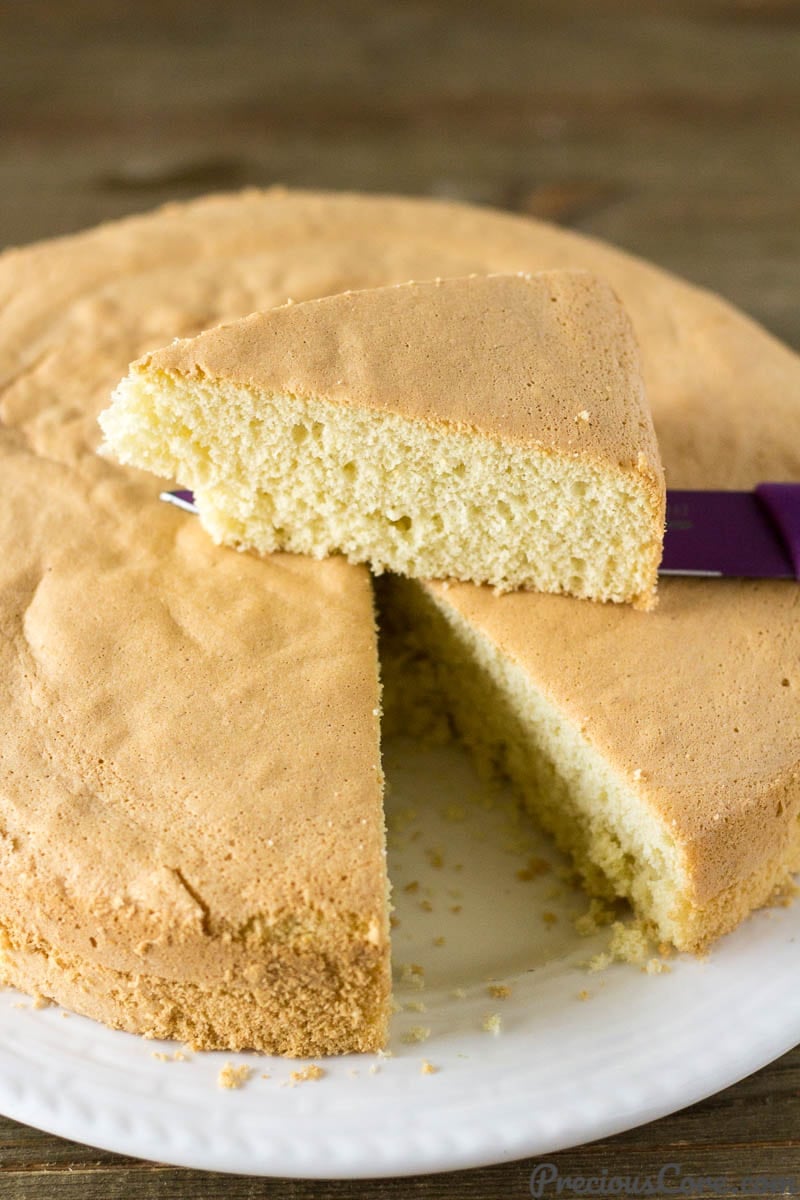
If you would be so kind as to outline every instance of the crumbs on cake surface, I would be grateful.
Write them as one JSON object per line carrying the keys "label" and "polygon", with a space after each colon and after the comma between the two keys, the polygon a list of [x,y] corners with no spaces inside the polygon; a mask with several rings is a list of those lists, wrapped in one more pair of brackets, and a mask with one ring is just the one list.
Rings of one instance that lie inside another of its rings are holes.
{"label": "crumbs on cake surface", "polygon": [[490,1013],[485,1016],[482,1023],[482,1030],[496,1036],[500,1034],[502,1026],[502,1020],[499,1013]]}
{"label": "crumbs on cake surface", "polygon": [[424,1075],[430,1075],[438,1072],[439,1068],[426,1059],[423,1059],[421,1064],[420,1073]]}

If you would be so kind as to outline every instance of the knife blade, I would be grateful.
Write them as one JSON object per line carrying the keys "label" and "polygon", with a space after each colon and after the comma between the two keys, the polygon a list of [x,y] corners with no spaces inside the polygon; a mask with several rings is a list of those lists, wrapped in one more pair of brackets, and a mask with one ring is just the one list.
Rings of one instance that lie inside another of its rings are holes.
{"label": "knife blade", "polygon": [[800,580],[800,484],[760,484],[754,491],[668,490],[664,550],[659,572],[663,575],[689,575]]}

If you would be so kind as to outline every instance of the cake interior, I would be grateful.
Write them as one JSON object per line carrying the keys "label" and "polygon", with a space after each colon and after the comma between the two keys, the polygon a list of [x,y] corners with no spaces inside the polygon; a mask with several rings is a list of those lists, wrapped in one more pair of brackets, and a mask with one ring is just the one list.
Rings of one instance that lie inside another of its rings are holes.
{"label": "cake interior", "polygon": [[202,522],[216,542],[266,553],[281,549],[318,557],[341,551],[351,562],[368,562],[376,574],[389,570],[411,577],[485,581],[502,590],[525,588],[650,607],[661,553],[662,522],[659,496],[650,478],[606,463],[530,447],[324,399],[273,395],[222,380],[139,368],[119,384],[112,407],[100,418],[109,446],[122,461],[177,480],[194,491]]}

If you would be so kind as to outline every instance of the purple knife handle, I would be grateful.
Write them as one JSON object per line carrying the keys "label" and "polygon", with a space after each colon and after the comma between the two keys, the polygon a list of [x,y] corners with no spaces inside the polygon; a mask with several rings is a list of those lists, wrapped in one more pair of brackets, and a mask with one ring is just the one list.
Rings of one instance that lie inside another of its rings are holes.
{"label": "purple knife handle", "polygon": [[800,582],[800,483],[762,483],[756,487],[755,492],[759,500],[767,510],[780,532],[793,565],[796,579]]}

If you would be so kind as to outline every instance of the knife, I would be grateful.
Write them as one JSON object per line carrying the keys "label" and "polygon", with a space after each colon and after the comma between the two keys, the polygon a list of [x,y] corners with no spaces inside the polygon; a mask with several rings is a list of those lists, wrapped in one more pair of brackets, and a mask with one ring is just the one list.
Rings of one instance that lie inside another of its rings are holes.
{"label": "knife", "polygon": [[[659,572],[663,575],[760,578],[800,580],[800,483],[762,483],[752,491],[668,490],[663,556]],[[196,512],[193,493],[187,490],[161,492],[160,498],[186,511]]]}

